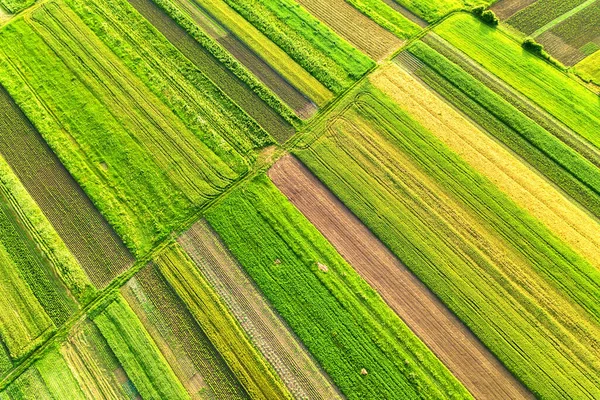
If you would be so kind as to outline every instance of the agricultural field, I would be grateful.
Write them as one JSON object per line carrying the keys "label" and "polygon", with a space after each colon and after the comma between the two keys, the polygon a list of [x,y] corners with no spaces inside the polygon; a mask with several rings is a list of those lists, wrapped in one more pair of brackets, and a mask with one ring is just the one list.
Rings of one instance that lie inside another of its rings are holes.
{"label": "agricultural field", "polygon": [[261,399],[600,399],[600,139],[599,0],[0,0],[0,399]]}

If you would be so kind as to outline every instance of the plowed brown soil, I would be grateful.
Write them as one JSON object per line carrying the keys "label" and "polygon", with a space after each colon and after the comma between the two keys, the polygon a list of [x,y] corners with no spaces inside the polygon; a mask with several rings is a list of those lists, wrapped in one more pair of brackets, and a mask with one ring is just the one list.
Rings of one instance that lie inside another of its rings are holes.
{"label": "plowed brown soil", "polygon": [[314,176],[296,159],[288,155],[278,161],[269,171],[269,177],[288,198],[321,232],[364,279],[375,288],[390,306],[477,399],[506,399],[529,398],[533,397],[459,320],[441,302],[430,290],[426,287]]}
{"label": "plowed brown soil", "polygon": [[500,0],[494,4],[491,8],[495,13],[501,20],[505,20],[519,11],[524,8],[532,4],[538,0]]}

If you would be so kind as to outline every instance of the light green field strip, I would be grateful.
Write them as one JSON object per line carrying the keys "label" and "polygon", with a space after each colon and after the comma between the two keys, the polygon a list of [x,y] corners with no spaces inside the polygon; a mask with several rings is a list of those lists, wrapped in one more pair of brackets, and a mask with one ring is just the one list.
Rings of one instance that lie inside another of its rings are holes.
{"label": "light green field strip", "polygon": [[302,341],[345,396],[351,399],[410,398],[470,398],[468,392],[397,316],[382,299],[337,252],[333,247],[264,175],[260,175],[243,187],[239,188],[207,212],[206,218],[264,295]]}
{"label": "light green field strip", "polygon": [[39,400],[55,400],[42,379],[39,372],[36,368],[29,368],[16,379],[10,386],[0,393],[0,400],[28,400],[32,399]]}
{"label": "light green field strip", "polygon": [[205,9],[223,24],[229,30],[259,55],[272,67],[293,85],[306,95],[318,105],[321,106],[331,100],[333,96],[331,92],[299,65],[286,53],[236,12],[222,0],[178,0],[179,3],[188,2],[195,2]]}
{"label": "light green field strip", "polygon": [[189,395],[185,390],[137,317],[120,295],[99,314],[92,319],[99,329],[123,367],[125,371],[143,398],[152,399],[190,399]]}
{"label": "light green field strip", "polygon": [[462,14],[451,17],[435,28],[435,32],[493,73],[524,94],[562,122],[597,147],[600,147],[600,105],[597,95],[544,61],[522,49],[520,45],[500,30],[489,27],[467,14]]}
{"label": "light green field strip", "polygon": [[57,348],[53,348],[45,354],[43,358],[36,362],[35,367],[38,371],[48,390],[55,399],[62,399],[77,400],[86,398],[80,387],[78,382],[73,375],[67,363]]}
{"label": "light green field strip", "polygon": [[322,134],[310,147],[295,152],[316,175],[424,283],[456,314],[511,372],[537,396],[544,398],[597,398],[600,394],[599,359],[595,350],[600,332],[600,319],[596,300],[600,291],[600,272],[567,246],[539,222],[517,206],[495,186],[466,163],[389,99],[368,84],[339,104],[340,115],[321,126]]}
{"label": "light green field strip", "polygon": [[574,68],[578,73],[582,74],[584,78],[588,79],[594,82],[595,84],[600,85],[600,51],[596,51],[595,53],[589,56],[577,64]]}
{"label": "light green field strip", "polygon": [[2,74],[0,80],[85,191],[131,250],[138,256],[148,252],[155,243],[169,234],[173,228],[235,180],[238,175],[196,136],[119,61],[71,11],[54,3],[46,3],[27,18],[16,21],[0,32]]}
{"label": "light green field strip", "polygon": [[202,329],[225,360],[250,397],[256,399],[285,399],[293,397],[265,359],[251,343],[235,319],[228,311],[225,305],[191,260],[179,245],[174,245],[164,251],[157,257],[156,262],[162,274],[185,304]]}
{"label": "light green field strip", "polygon": [[[552,21],[543,26],[531,34],[530,36],[535,38],[547,31],[558,24],[572,16],[582,10],[586,8],[598,0],[588,0],[580,5],[574,8],[568,12],[558,17]],[[585,27],[581,27],[581,29],[585,29]]]}
{"label": "light green field strip", "polygon": [[54,268],[54,272],[59,276],[72,294],[81,302],[86,302],[96,292],[87,275],[81,266],[70,252],[44,215],[42,211],[28,193],[0,154],[0,191],[6,199],[13,202],[13,208],[27,228],[29,233],[48,259]]}
{"label": "light green field strip", "polygon": [[40,339],[43,333],[53,328],[52,322],[34,295],[30,288],[23,280],[19,273],[15,261],[11,259],[4,246],[0,243],[0,289],[0,337],[8,349],[11,359],[17,359],[25,354],[36,344],[36,339]]}

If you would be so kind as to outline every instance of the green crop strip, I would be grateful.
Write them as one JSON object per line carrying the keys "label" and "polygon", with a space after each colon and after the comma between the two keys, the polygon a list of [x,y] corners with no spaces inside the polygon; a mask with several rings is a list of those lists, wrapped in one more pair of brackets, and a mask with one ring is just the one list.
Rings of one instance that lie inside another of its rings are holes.
{"label": "green crop strip", "polygon": [[122,298],[119,296],[92,319],[98,327],[133,383],[143,398],[154,399],[186,399],[190,398],[178,379],[132,310]]}
{"label": "green crop strip", "polygon": [[600,217],[600,172],[597,167],[523,114],[508,102],[457,66],[421,42],[417,42],[408,50],[425,64],[428,68],[419,69],[414,73],[440,93],[490,133],[509,147],[546,176],[595,215]]}
{"label": "green crop strip", "polygon": [[207,212],[207,219],[277,311],[281,314],[336,384],[347,397],[356,399],[395,397],[410,398],[419,395],[430,398],[446,397],[457,398],[469,397],[468,393],[376,293],[342,258],[316,229],[275,187],[264,175],[260,175],[245,186],[237,189]]}
{"label": "green crop strip", "polygon": [[401,39],[408,39],[416,35],[420,32],[421,28],[380,0],[348,0],[348,2],[361,12],[381,26],[394,34]]}
{"label": "green crop strip", "polygon": [[598,96],[551,65],[522,49],[520,45],[502,31],[484,25],[469,15],[459,14],[448,19],[434,29],[435,32],[494,74],[522,93],[591,143],[600,148],[600,107]]}
{"label": "green crop strip", "polygon": [[[544,227],[515,205],[491,183],[478,174],[378,91],[366,85],[353,106],[350,95],[338,110],[348,110],[322,128],[325,134],[306,149],[294,151],[318,177],[449,307],[510,370],[536,394],[542,397],[598,395],[597,358],[590,349],[596,346],[595,334],[600,330],[596,298],[600,292],[600,276],[595,269],[556,238]],[[584,325],[586,333],[578,332]]]}

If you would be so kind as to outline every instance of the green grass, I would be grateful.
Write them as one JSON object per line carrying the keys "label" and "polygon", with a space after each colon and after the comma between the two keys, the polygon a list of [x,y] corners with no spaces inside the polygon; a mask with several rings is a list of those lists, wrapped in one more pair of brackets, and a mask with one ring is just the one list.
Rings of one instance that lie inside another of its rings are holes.
{"label": "green grass", "polygon": [[5,400],[26,400],[30,399],[43,400],[53,400],[53,397],[44,383],[37,369],[33,368],[29,368],[14,381],[10,386],[0,393],[0,399]]}
{"label": "green grass", "polygon": [[115,300],[110,303],[105,309],[92,319],[101,332],[129,377],[143,398],[154,399],[189,399],[190,397],[183,387],[141,323],[122,297],[118,296]]}
{"label": "green grass", "polygon": [[512,105],[462,69],[423,43],[418,41],[408,50],[429,67],[415,71],[418,76],[444,96],[495,137],[536,168],[595,215],[600,217],[600,172],[597,167],[523,114]]}
{"label": "green grass", "polygon": [[584,77],[584,78],[594,82],[595,84],[600,85],[600,51],[596,51],[596,52],[586,58],[580,62],[575,66],[575,70]]}
{"label": "green grass", "polygon": [[[30,288],[19,273],[19,267],[20,261],[17,254],[15,259],[7,252],[6,245],[12,245],[11,238],[3,236],[0,245],[0,274],[2,278],[0,282],[0,336],[12,359],[18,359],[26,354],[38,345],[43,333],[54,328],[52,321],[46,313]],[[5,219],[0,216],[0,222]],[[27,253],[20,255],[26,257]]]}
{"label": "green grass", "polygon": [[[41,210],[15,175],[1,155],[0,156],[0,197],[8,204],[12,204],[13,213],[19,216],[22,225],[26,227],[29,235],[49,261],[54,273],[59,277],[74,297],[82,303],[88,302],[95,293],[95,289],[85,272],[58,235]],[[37,269],[30,269],[34,275],[31,280],[31,284],[38,280],[47,281],[41,275],[33,272]],[[42,296],[45,290],[34,286],[37,294]],[[53,303],[62,303],[55,300],[49,300],[47,306]],[[9,233],[4,233],[3,237],[10,237]],[[26,258],[25,254],[20,258]]]}
{"label": "green grass", "polygon": [[596,299],[600,290],[600,273],[509,199],[377,90],[367,85],[362,88],[356,104],[348,108],[349,102],[340,102],[338,110],[348,110],[320,130],[322,135],[309,148],[295,152],[307,165],[399,258],[411,270],[460,318],[517,378],[523,382],[539,397],[546,398],[598,396],[598,359],[592,350],[600,328],[600,316]]}
{"label": "green grass", "polygon": [[182,121],[123,65],[70,10],[55,3],[48,3],[34,11],[30,20],[21,19],[7,26],[0,34],[2,75],[0,80],[63,163],[136,256],[146,254],[153,245],[170,234],[174,228],[236,180],[247,167],[247,160],[234,150],[222,136],[213,138],[220,154],[230,152],[230,157],[219,157],[203,139],[186,127]]}
{"label": "green grass", "polygon": [[86,399],[69,366],[57,348],[53,348],[48,351],[45,354],[40,360],[35,363],[35,367],[38,371],[46,387],[52,396],[56,399]]}
{"label": "green grass", "polygon": [[[462,386],[384,302],[379,296],[343,259],[318,231],[276,188],[265,175],[260,175],[247,185],[238,189],[207,212],[207,219],[265,296],[298,336],[347,398],[413,398],[421,396],[427,398],[464,398],[470,396]],[[328,266],[328,272],[320,271],[318,263]],[[368,375],[361,375],[361,368],[367,369]]]}
{"label": "green grass", "polygon": [[9,12],[14,14],[27,8],[34,4],[36,0],[0,0],[0,7],[4,8]]}
{"label": "green grass", "polygon": [[174,245],[157,256],[156,262],[161,273],[187,307],[202,329],[225,360],[230,368],[251,398],[280,399],[292,398],[290,394],[283,383],[264,358],[252,344],[220,298],[189,257],[178,245]]}
{"label": "green grass", "polygon": [[493,73],[536,103],[591,143],[600,148],[600,101],[597,95],[551,65],[522,49],[520,45],[500,30],[489,27],[466,14],[454,16],[435,28],[435,32]]}
{"label": "green grass", "polygon": [[401,39],[408,39],[418,34],[422,30],[419,26],[412,22],[389,6],[380,0],[348,0],[348,2],[361,12],[370,18],[378,24],[392,33]]}
{"label": "green grass", "polygon": [[353,47],[292,0],[285,0],[274,2],[266,2],[255,0],[223,0],[296,61],[300,65],[327,88],[337,94],[344,90],[368,71],[375,64],[368,57]]}

